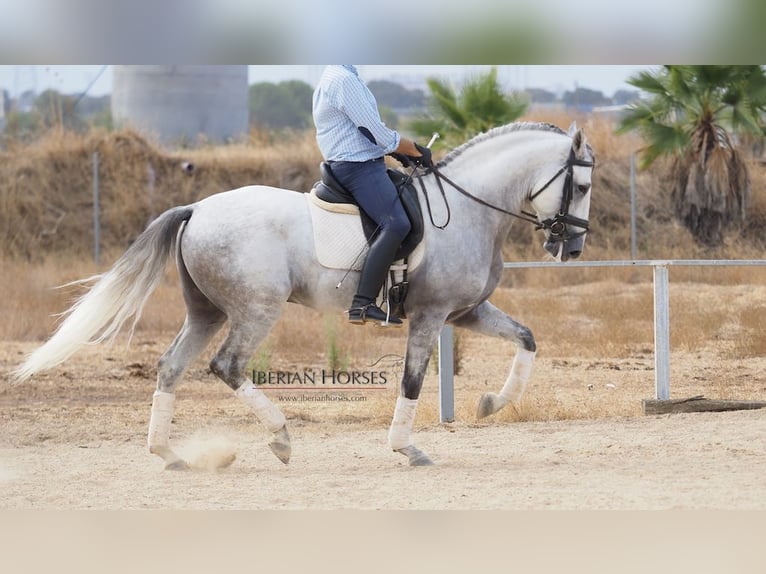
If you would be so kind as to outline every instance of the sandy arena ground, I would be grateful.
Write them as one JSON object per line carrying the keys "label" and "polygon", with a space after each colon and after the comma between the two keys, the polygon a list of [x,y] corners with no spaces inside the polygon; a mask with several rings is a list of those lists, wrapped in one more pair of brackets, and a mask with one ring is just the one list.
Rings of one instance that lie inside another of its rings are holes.
{"label": "sandy arena ground", "polygon": [[[650,354],[624,359],[602,361],[539,357],[526,401],[570,408],[568,420],[516,420],[500,414],[478,423],[472,413],[483,389],[498,391],[507,373],[509,346],[486,347],[481,361],[470,351],[486,339],[469,340],[464,374],[456,378],[457,422],[439,425],[435,375],[429,373],[419,407],[414,440],[437,464],[429,468],[410,468],[403,456],[389,451],[385,440],[397,390],[367,391],[364,403],[325,402],[279,403],[287,415],[293,442],[292,461],[285,467],[269,452],[267,434],[250,412],[200,362],[192,368],[178,395],[171,440],[196,469],[185,472],[164,471],[161,459],[147,453],[146,434],[157,359],[168,342],[139,335],[128,349],[122,345],[87,347],[61,367],[20,386],[8,384],[9,373],[35,344],[4,342],[0,348],[3,382],[0,391],[0,507],[7,509],[686,509],[766,509],[766,409],[723,413],[647,416],[641,414],[640,398],[653,398],[653,360]],[[766,396],[765,364],[761,358],[724,364],[713,356],[673,354],[674,397],[699,395],[699,374],[718,367]],[[237,458],[229,468],[215,469],[217,462],[234,453]],[[616,416],[600,405],[616,405]]]}

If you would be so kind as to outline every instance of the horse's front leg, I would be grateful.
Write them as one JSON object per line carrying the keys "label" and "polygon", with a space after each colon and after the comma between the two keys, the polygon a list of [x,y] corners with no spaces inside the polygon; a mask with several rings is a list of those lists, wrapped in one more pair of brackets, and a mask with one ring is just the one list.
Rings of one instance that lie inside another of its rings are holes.
{"label": "horse's front leg", "polygon": [[389,446],[395,451],[408,456],[410,466],[427,466],[433,464],[429,457],[414,445],[411,436],[418,399],[429,360],[445,318],[419,314],[410,316],[408,338],[404,372],[401,383],[401,387],[388,437]]}
{"label": "horse's front leg", "polygon": [[515,321],[505,313],[487,301],[486,301],[452,323],[456,326],[466,328],[485,334],[512,340],[516,344],[517,350],[507,380],[499,393],[485,393],[480,399],[477,411],[477,418],[481,419],[497,412],[509,403],[518,404],[530,379],[536,352],[536,346],[533,334],[528,328]]}

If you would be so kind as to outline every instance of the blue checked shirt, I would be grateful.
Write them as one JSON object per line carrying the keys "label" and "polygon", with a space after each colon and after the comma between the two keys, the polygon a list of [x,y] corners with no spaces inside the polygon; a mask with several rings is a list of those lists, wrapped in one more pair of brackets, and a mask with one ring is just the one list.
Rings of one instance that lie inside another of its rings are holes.
{"label": "blue checked shirt", "polygon": [[380,118],[376,100],[373,95],[359,76],[355,66],[326,66],[313,95],[313,117],[316,128],[316,137],[319,148],[326,161],[340,161],[361,162],[379,158],[396,150],[400,141],[400,135],[386,126]]}

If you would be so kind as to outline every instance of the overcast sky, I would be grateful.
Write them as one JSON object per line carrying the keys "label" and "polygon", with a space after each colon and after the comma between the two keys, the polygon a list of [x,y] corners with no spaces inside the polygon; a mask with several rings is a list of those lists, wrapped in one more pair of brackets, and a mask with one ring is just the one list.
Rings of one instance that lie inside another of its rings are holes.
{"label": "overcast sky", "polygon": [[[558,93],[573,89],[577,86],[601,91],[608,97],[618,90],[631,87],[626,84],[626,79],[638,71],[653,68],[653,66],[621,65],[510,65],[497,67],[499,79],[507,89],[542,88]],[[73,66],[52,65],[21,66],[1,65],[0,70],[0,88],[8,90],[13,98],[29,88],[39,92],[49,88],[68,94],[79,94],[87,90],[90,95],[96,96],[110,93],[112,85],[112,66]],[[409,78],[420,76],[436,76],[460,82],[464,77],[487,70],[489,66],[379,65],[358,66],[363,80],[386,79],[403,83]],[[250,66],[250,84],[259,81],[276,82],[293,79],[303,80],[314,86],[324,66],[310,65],[273,66]]]}

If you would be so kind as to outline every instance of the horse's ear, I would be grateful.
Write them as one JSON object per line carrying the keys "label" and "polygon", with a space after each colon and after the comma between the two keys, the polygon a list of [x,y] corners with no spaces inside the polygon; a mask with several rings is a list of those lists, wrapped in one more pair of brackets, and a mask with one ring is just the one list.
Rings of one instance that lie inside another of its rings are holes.
{"label": "horse's ear", "polygon": [[576,153],[574,154],[579,154],[581,152],[585,142],[585,136],[582,129],[577,129],[573,136],[573,140],[572,147]]}
{"label": "horse's ear", "polygon": [[567,131],[567,135],[570,137],[573,137],[577,131],[577,128],[576,121],[573,121],[570,125]]}

